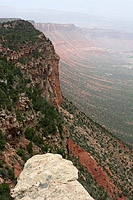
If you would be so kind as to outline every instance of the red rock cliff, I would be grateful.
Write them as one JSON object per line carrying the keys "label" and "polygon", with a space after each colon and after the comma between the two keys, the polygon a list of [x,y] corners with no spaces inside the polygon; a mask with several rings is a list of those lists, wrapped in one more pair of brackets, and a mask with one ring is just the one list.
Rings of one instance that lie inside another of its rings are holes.
{"label": "red rock cliff", "polygon": [[[30,74],[30,77],[32,81],[32,85],[39,84],[39,85],[43,92],[42,95],[46,96],[46,100],[50,101],[55,106],[60,106],[62,102],[62,98],[61,93],[59,79],[59,72],[58,67],[59,61],[59,57],[55,52],[54,47],[51,41],[47,38],[40,31],[40,34],[37,34],[36,38],[36,42],[34,44],[32,41],[28,41],[26,44],[22,45],[22,43],[19,47],[19,50],[10,50],[9,48],[5,47],[0,47],[0,52],[3,52],[4,56],[8,55],[7,60],[10,62],[14,62],[19,67],[20,67],[23,72],[23,73]],[[12,23],[12,27],[15,27],[19,22],[15,21]],[[5,29],[8,29],[8,25],[6,25]],[[3,41],[0,42],[4,42],[4,38],[3,37]]]}

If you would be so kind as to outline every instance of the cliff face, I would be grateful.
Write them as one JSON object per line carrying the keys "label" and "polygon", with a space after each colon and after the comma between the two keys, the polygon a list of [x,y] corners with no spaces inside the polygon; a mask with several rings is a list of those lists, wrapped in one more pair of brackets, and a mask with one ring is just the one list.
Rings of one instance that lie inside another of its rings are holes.
{"label": "cliff face", "polygon": [[[43,91],[42,95],[44,95],[48,101],[50,101],[55,105],[61,105],[62,101],[60,86],[59,81],[59,70],[58,72],[59,57],[55,52],[54,48],[50,40],[45,37],[41,32],[37,31],[36,32],[33,39],[31,34],[31,41],[29,37],[28,40],[23,43],[19,42],[18,44],[16,40],[17,46],[17,48],[15,48],[15,43],[13,48],[10,48],[10,45],[7,44],[10,42],[9,39],[7,43],[8,36],[4,36],[4,32],[8,31],[8,35],[10,32],[10,36],[16,30],[21,32],[21,34],[25,34],[29,35],[29,30],[28,30],[26,34],[26,27],[30,24],[28,22],[24,22],[20,20],[16,21],[14,21],[6,24],[0,25],[1,31],[3,32],[3,36],[0,41],[1,45],[0,46],[0,52],[1,52],[3,56],[7,56],[7,61],[15,63],[16,66],[20,67],[24,74],[25,73],[31,76],[32,83],[33,87],[35,84],[39,84],[39,86],[42,90]],[[11,39],[16,39],[14,35],[13,35],[8,38]],[[32,29],[34,29],[33,26]]]}
{"label": "cliff face", "polygon": [[18,182],[14,189],[12,191],[12,197],[13,197],[17,200],[21,199],[22,200],[28,199],[29,200],[42,200],[46,199],[51,200],[56,200],[54,199],[61,200],[94,200],[77,180],[78,178],[78,170],[73,166],[72,162],[64,159],[59,155],[57,154],[50,154],[48,153],[44,155],[38,155],[33,157],[27,161],[23,170],[19,177]]}
{"label": "cliff face", "polygon": [[[12,188],[15,182],[15,178],[17,178],[22,170],[24,162],[30,157],[36,153],[55,152],[61,153],[65,158],[67,137],[68,132],[58,111],[58,107],[61,105],[62,101],[59,79],[59,70],[58,72],[59,57],[55,52],[54,48],[50,40],[45,37],[41,32],[37,30],[27,21],[19,20],[1,24],[0,25],[0,145],[0,150],[1,154],[0,159],[0,170],[5,171],[0,176],[0,183],[2,183],[6,180]],[[8,175],[8,171],[12,172],[12,176]]]}

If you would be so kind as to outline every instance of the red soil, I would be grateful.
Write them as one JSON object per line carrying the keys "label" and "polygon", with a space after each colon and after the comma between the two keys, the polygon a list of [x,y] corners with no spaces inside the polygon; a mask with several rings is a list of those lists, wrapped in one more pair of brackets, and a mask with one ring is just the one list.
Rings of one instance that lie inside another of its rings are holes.
{"label": "red soil", "polygon": [[[72,140],[69,139],[68,143],[69,147],[69,149],[73,154],[76,158],[79,158],[79,162],[84,166],[87,167],[88,171],[92,175],[95,180],[96,178],[97,183],[102,186],[104,187],[105,191],[107,191],[111,198],[115,197],[114,196],[114,192],[119,193],[117,192],[121,193],[121,191],[116,187],[112,181],[108,176],[104,170],[99,166],[98,167],[97,163],[91,155],[79,147],[75,144],[74,144]],[[124,197],[121,198],[117,196],[117,199],[120,200],[124,199]]]}

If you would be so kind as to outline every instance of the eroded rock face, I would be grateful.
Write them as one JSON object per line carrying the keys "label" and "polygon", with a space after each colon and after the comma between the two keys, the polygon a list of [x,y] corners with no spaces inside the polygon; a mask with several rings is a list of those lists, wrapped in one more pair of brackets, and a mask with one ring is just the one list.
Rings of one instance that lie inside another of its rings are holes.
{"label": "eroded rock face", "polygon": [[61,155],[46,153],[48,154],[34,156],[26,162],[25,166],[23,170],[18,179],[18,182],[16,186],[12,192],[12,197],[13,197],[17,200],[21,199],[22,200],[94,200],[77,180],[78,178],[78,170],[73,166],[72,162],[67,160],[63,159]]}
{"label": "eroded rock face", "polygon": [[[59,57],[56,53],[53,45],[51,41],[47,38],[46,38],[44,34],[40,32],[36,32],[38,33],[34,33],[35,39],[34,43],[32,40],[26,41],[25,40],[25,44],[21,43],[17,43],[18,47],[19,50],[15,49],[13,49],[9,46],[6,44],[7,40],[7,39],[3,34],[1,39],[0,40],[0,52],[2,52],[3,56],[7,56],[7,61],[10,62],[14,63],[16,66],[20,68],[24,75],[25,74],[26,74],[30,76],[31,82],[28,86],[34,87],[37,83],[42,90],[42,94],[46,99],[46,100],[51,102],[55,107],[60,106],[62,102],[62,98],[59,79],[59,68],[58,70],[59,62]],[[3,32],[8,30],[11,35],[12,31],[16,30],[16,26],[17,27],[17,31],[21,31],[22,34],[28,34],[27,31],[27,27],[29,27],[35,31],[33,27],[29,22],[21,20],[16,20],[11,23],[5,24],[4,25],[0,24],[0,28]],[[22,26],[25,31],[24,33],[22,33],[23,31],[21,28]],[[24,101],[23,100],[24,105],[22,106],[26,106]]]}

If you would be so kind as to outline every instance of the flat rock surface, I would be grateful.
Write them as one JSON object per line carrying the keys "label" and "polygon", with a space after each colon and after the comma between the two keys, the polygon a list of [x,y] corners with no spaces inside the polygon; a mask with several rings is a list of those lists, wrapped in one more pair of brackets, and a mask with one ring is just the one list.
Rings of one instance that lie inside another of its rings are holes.
{"label": "flat rock surface", "polygon": [[67,160],[63,159],[61,155],[46,153],[48,154],[34,156],[26,162],[25,166],[18,179],[18,183],[12,191],[12,197],[13,197],[17,200],[71,200],[94,200],[77,180],[78,178],[78,170],[73,166],[72,162]]}

